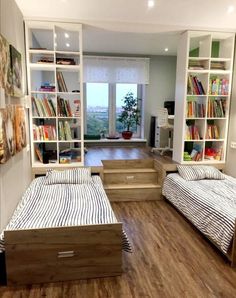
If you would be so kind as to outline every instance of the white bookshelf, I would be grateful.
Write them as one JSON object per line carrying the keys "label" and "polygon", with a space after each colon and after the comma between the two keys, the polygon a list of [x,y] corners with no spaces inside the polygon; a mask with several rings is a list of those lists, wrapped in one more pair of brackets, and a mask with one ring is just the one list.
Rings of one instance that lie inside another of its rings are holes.
{"label": "white bookshelf", "polygon": [[183,33],[179,41],[178,47],[176,80],[175,103],[176,101],[175,110],[174,137],[173,150],[173,160],[180,163],[196,164],[213,163],[225,163],[226,153],[230,103],[234,46],[234,34],[230,33],[195,31],[188,31]]}
{"label": "white bookshelf", "polygon": [[[32,168],[46,168],[73,167],[84,165],[83,113],[83,80],[82,75],[83,71],[82,42],[82,25],[75,23],[65,23],[49,22],[29,20],[25,24],[27,66],[28,82],[28,90],[30,97],[30,130],[31,148]],[[42,153],[42,159],[39,158],[40,152]]]}

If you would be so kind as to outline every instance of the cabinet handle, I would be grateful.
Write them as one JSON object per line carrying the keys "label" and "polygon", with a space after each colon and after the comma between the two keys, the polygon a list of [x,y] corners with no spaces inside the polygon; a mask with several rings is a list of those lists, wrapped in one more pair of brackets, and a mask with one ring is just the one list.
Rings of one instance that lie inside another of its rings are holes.
{"label": "cabinet handle", "polygon": [[127,179],[134,179],[134,176],[126,176]]}
{"label": "cabinet handle", "polygon": [[63,258],[74,257],[75,255],[74,251],[61,251],[63,252],[58,252],[57,255],[58,258]]}

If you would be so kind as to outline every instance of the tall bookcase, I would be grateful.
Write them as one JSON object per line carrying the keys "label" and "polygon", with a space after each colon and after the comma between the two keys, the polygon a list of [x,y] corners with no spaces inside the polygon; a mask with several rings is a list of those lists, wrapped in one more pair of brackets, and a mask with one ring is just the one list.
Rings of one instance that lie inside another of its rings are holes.
{"label": "tall bookcase", "polygon": [[194,31],[189,31],[182,34],[178,45],[177,64],[176,81],[175,104],[174,142],[173,147],[173,160],[182,163],[224,163],[225,159],[228,129],[233,59],[234,47],[234,34],[230,33]]}
{"label": "tall bookcase", "polygon": [[31,146],[32,168],[73,167],[84,165],[83,118],[83,83],[82,74],[83,70],[82,61],[82,28],[81,24],[71,23],[63,23],[31,21],[26,21],[25,26],[28,85],[28,90],[30,97],[30,126]]}

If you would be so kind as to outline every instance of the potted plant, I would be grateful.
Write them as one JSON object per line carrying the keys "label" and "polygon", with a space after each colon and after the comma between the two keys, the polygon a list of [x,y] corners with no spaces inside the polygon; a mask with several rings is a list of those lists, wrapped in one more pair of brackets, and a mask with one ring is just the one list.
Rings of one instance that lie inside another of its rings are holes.
{"label": "potted plant", "polygon": [[141,114],[138,105],[138,98],[134,98],[134,96],[132,92],[128,92],[124,98],[124,104],[122,107],[122,111],[117,120],[123,124],[124,131],[122,131],[122,137],[125,139],[129,139],[132,137],[133,133],[132,129],[134,125],[140,125]]}

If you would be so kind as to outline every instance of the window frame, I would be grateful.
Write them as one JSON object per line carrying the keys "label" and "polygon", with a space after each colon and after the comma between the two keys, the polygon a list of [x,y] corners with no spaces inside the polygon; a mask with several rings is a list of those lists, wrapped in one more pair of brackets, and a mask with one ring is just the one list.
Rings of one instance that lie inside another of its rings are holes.
{"label": "window frame", "polygon": [[[108,85],[108,121],[109,125],[108,126],[109,132],[107,132],[111,135],[113,135],[118,132],[116,132],[116,83],[107,83]],[[133,134],[134,139],[135,138],[143,138],[144,130],[144,111],[145,89],[145,85],[141,84],[137,84],[137,98],[141,98],[141,101],[139,101],[139,107],[141,111],[141,114],[140,125],[137,126],[137,132]],[[84,132],[86,135],[87,131],[87,83],[84,83]]]}

